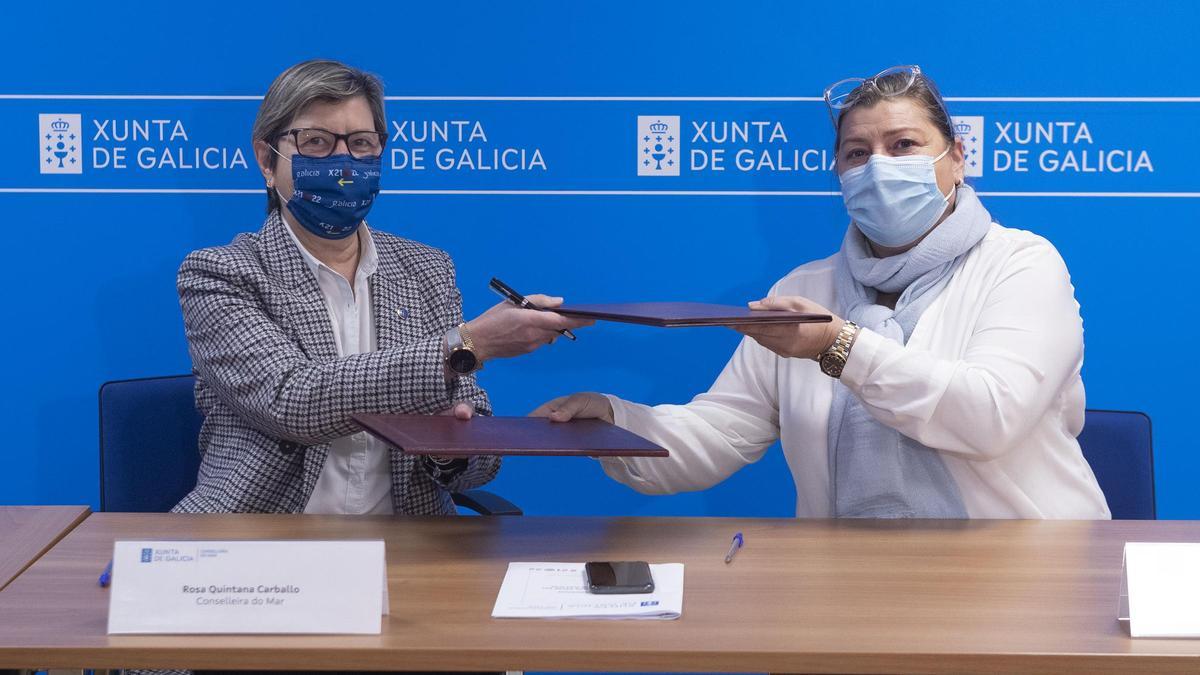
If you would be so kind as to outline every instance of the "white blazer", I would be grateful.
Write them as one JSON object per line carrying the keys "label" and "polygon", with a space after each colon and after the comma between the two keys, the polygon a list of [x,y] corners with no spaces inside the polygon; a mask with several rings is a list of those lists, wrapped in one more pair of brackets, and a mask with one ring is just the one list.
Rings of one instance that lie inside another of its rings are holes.
{"label": "white blazer", "polygon": [[[1083,359],[1083,326],[1067,268],[1054,246],[1038,235],[993,224],[985,237],[964,259],[940,295],[921,316],[906,346],[867,330],[860,331],[841,380],[878,421],[940,452],[961,493],[970,518],[1110,519],[1106,502],[1076,440],[1084,421],[1085,395],[1080,373]],[[797,489],[796,517],[831,517],[827,424],[834,383],[812,360],[780,357],[746,337],[710,390],[685,405],[646,406],[610,396],[617,424],[669,448],[670,458],[608,458],[601,461],[607,474],[645,494],[665,494],[709,488],[758,458],[779,438]],[[773,286],[770,295],[804,296],[830,308],[837,307],[834,288],[835,256],[799,267]]]}

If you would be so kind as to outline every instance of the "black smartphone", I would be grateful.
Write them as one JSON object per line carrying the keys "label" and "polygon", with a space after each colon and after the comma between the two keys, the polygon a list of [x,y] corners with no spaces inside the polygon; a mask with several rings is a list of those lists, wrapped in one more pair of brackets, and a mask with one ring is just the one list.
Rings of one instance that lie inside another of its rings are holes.
{"label": "black smartphone", "polygon": [[591,593],[600,594],[623,594],[650,593],[654,591],[654,584],[648,563],[640,561],[628,561],[624,562],[587,562],[585,566],[588,587]]}

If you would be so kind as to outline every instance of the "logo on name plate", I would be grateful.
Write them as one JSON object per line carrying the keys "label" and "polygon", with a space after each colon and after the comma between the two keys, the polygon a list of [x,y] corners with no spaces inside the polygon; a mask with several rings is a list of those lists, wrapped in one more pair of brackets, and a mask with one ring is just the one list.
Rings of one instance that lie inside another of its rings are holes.
{"label": "logo on name plate", "polygon": [[679,137],[680,127],[680,116],[638,116],[637,121],[638,139],[637,148],[637,176],[678,176],[680,163]]}
{"label": "logo on name plate", "polygon": [[39,114],[39,140],[40,152],[39,165],[41,174],[81,174],[83,167],[83,144],[81,114]]}
{"label": "logo on name plate", "polygon": [[141,548],[140,563],[148,563],[152,562],[152,558],[153,552],[152,548]]}
{"label": "logo on name plate", "polygon": [[985,149],[984,118],[980,116],[953,116],[952,121],[956,137],[962,140],[964,156],[964,172],[966,177],[982,177],[985,161]]}

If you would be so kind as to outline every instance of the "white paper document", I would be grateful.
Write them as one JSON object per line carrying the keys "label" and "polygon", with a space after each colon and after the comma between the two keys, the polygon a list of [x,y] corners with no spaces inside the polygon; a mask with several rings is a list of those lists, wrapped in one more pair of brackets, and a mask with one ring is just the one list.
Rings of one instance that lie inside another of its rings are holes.
{"label": "white paper document", "polygon": [[655,589],[652,593],[628,594],[595,594],[588,592],[584,563],[538,562],[513,562],[509,565],[492,613],[493,618],[642,619],[678,619],[682,613],[684,564],[649,564]]}
{"label": "white paper document", "polygon": [[383,541],[117,541],[114,546],[108,632],[152,634],[216,633],[380,634],[382,614],[387,613],[385,552]]}
{"label": "white paper document", "polygon": [[1125,545],[1121,603],[1128,603],[1128,615],[1119,609],[1119,618],[1129,617],[1131,637],[1188,638],[1200,638],[1200,543],[1130,543]]}

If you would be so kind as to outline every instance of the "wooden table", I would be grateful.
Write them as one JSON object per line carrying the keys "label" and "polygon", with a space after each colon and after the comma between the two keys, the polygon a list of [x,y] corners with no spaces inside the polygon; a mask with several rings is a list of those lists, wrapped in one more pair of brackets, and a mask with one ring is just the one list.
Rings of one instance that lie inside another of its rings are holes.
{"label": "wooden table", "polygon": [[[255,515],[215,516],[96,514],[90,517],[0,594],[0,667],[137,667],[362,669],[854,672],[1200,672],[1200,641],[1131,639],[1115,618],[1123,544],[1127,541],[1200,541],[1199,522],[907,521],[878,522],[723,519],[473,517],[417,518]],[[391,609],[380,636],[106,636],[107,592],[95,584],[115,539],[325,539],[386,538]],[[494,620],[489,615],[508,561],[582,561],[591,559],[638,559],[686,563],[685,607],[681,620],[657,622]],[[730,537],[744,531],[747,544],[731,566],[722,563]]]}
{"label": "wooden table", "polygon": [[25,569],[47,551],[91,512],[87,506],[0,506],[0,589],[4,588]]}

